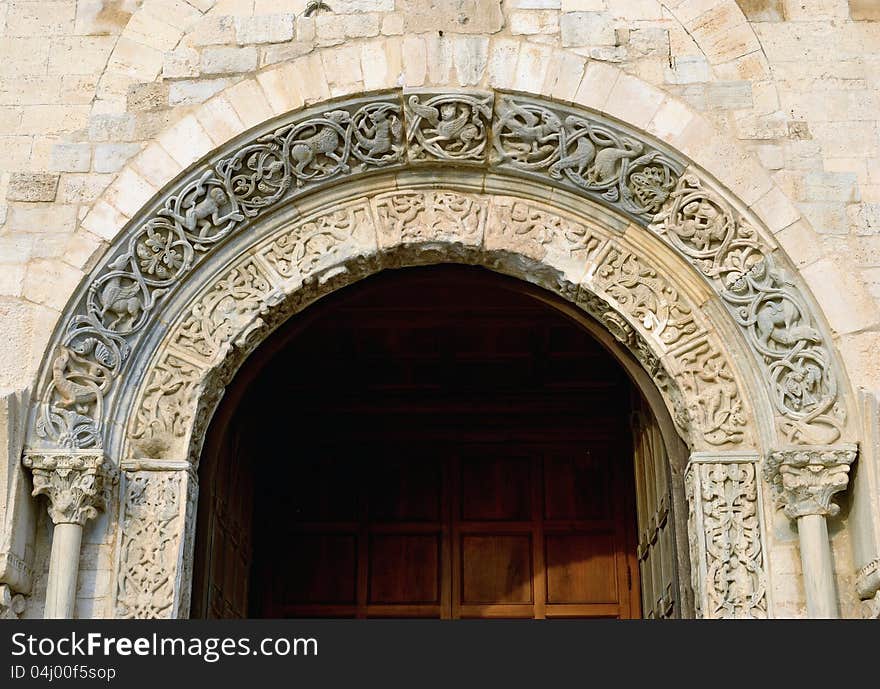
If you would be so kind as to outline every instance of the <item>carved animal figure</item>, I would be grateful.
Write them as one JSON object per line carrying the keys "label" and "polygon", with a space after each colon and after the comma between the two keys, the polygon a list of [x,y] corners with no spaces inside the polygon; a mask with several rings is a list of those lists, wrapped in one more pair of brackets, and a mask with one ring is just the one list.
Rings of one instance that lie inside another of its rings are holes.
{"label": "carved animal figure", "polygon": [[543,112],[543,117],[510,101],[505,102],[506,111],[502,115],[499,130],[508,127],[511,131],[504,132],[500,135],[507,145],[519,152],[510,156],[520,160],[543,156],[556,147],[549,142],[556,142],[562,123],[556,115],[548,111]]}
{"label": "carved animal figure", "polygon": [[454,151],[468,150],[473,142],[479,139],[481,131],[477,125],[469,121],[471,116],[466,109],[458,115],[458,103],[444,103],[438,108],[420,103],[417,96],[411,96],[409,100],[410,106],[414,113],[427,120],[431,127],[425,131],[431,136],[424,141],[429,144],[441,141],[452,141],[448,149]]}
{"label": "carved animal figure", "polygon": [[574,169],[577,176],[582,177],[596,155],[596,147],[586,135],[577,140],[575,152],[566,156],[552,165],[549,169],[549,174],[555,178],[560,178],[563,170]]}
{"label": "carved animal figure", "polygon": [[[95,338],[88,338],[75,350],[69,347],[60,346],[58,355],[52,363],[52,379],[59,396],[58,405],[64,408],[76,408],[81,411],[90,402],[95,400],[107,387],[109,380],[107,368],[97,363],[89,361],[85,358],[99,343]],[[69,368],[70,363],[77,364],[77,369]]]}
{"label": "carved animal figure", "polygon": [[771,341],[787,346],[792,346],[801,341],[816,343],[822,340],[817,330],[805,325],[797,325],[801,318],[801,314],[795,304],[787,299],[782,299],[777,302],[768,302],[758,313],[756,319],[756,326],[758,334],[765,346],[769,345]]}
{"label": "carved animal figure", "polygon": [[198,238],[204,238],[213,227],[217,227],[229,220],[242,220],[244,216],[234,210],[225,215],[221,213],[222,209],[229,201],[228,196],[221,187],[212,187],[199,202],[194,200],[203,194],[204,187],[199,185],[183,216],[171,209],[167,209],[167,214],[171,216],[191,233],[195,233],[198,228]]}
{"label": "carved animal figure", "polygon": [[[341,142],[339,134],[335,128],[323,126],[310,136],[293,142],[290,151],[291,158],[295,161],[295,172],[298,178],[306,176],[305,169],[308,165],[313,165],[321,171],[326,171],[328,167],[317,162],[319,156],[324,156],[334,161],[344,173],[349,168],[335,151]],[[349,112],[338,110],[325,114],[326,118],[339,125],[347,125],[350,119]],[[298,184],[302,184],[301,179],[297,179]]]}
{"label": "carved animal figure", "polygon": [[362,124],[364,131],[362,132],[360,127],[354,129],[354,133],[359,145],[367,150],[371,157],[382,155],[393,150],[395,140],[400,138],[402,131],[402,126],[399,118],[393,115],[390,120],[385,109],[370,111],[367,116],[368,124]]}
{"label": "carved animal figure", "polygon": [[643,152],[643,146],[640,142],[624,137],[621,148],[611,147],[603,149],[596,154],[594,163],[587,172],[587,180],[592,184],[605,184],[617,178],[619,173],[619,164],[621,160],[634,158]]}
{"label": "carved animal figure", "polygon": [[118,325],[124,320],[128,319],[128,327],[132,324],[141,312],[142,306],[140,295],[140,286],[136,283],[123,285],[122,276],[116,276],[107,281],[101,290],[100,296],[101,306],[100,315],[102,323],[108,312],[116,317],[105,327],[111,330],[116,330]]}

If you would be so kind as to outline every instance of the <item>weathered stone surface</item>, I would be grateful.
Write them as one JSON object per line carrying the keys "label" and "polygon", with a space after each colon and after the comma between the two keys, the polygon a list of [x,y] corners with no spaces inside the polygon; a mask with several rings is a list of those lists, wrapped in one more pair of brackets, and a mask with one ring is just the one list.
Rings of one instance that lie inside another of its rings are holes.
{"label": "weathered stone surface", "polygon": [[11,201],[23,201],[27,202],[54,201],[58,185],[59,175],[47,173],[14,173],[10,179],[7,192],[7,199]]}
{"label": "weathered stone surface", "polygon": [[880,21],[880,5],[872,0],[849,0],[849,6],[852,19],[857,20]]}

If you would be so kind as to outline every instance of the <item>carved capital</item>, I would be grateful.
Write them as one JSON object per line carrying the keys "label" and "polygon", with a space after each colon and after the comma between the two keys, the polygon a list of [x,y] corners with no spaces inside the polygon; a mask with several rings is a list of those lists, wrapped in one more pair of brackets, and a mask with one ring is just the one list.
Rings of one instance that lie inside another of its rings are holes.
{"label": "carved capital", "polygon": [[841,508],[831,501],[835,494],[846,489],[849,477],[850,465],[856,460],[857,448],[854,444],[831,447],[820,447],[789,449],[771,452],[765,465],[765,477],[773,486],[778,502],[787,516],[792,519],[810,515],[835,516]]}
{"label": "carved capital", "polygon": [[22,462],[32,471],[34,488],[32,494],[36,496],[43,494],[49,498],[48,512],[55,524],[66,523],[83,525],[90,519],[94,518],[107,502],[106,489],[109,483],[110,470],[101,451],[79,452],[27,452]]}

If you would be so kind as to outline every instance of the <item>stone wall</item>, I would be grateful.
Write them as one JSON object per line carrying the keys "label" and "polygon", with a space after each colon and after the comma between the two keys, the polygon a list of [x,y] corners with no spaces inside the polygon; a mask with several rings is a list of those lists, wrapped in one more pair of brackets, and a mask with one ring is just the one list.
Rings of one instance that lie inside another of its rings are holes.
{"label": "stone wall", "polygon": [[[827,318],[854,385],[880,391],[880,193],[880,17],[875,0],[326,0],[327,10],[302,0],[0,0],[0,326],[0,390],[30,388],[57,319],[82,277],[136,210],[181,170],[246,127],[305,103],[386,86],[498,85],[584,103],[647,130],[680,149],[719,178],[759,214],[800,269]],[[79,614],[101,616],[112,550],[98,525],[91,526],[84,552]],[[773,574],[797,574],[796,534],[782,516],[774,527]],[[833,532],[844,613],[854,614],[848,535],[841,520]],[[774,593],[777,615],[803,615],[803,589],[798,576],[782,576]],[[37,552],[45,556],[50,524],[40,524]]]}

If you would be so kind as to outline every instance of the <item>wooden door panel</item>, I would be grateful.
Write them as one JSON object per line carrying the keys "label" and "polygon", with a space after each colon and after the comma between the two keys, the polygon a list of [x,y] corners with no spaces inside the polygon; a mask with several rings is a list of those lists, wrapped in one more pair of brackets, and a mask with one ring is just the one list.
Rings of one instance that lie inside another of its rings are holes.
{"label": "wooden door panel", "polygon": [[319,534],[297,534],[288,543],[289,551],[280,593],[284,602],[308,604],[356,604],[357,540],[354,534]]}
{"label": "wooden door panel", "polygon": [[534,599],[532,588],[533,573],[531,555],[532,545],[530,535],[468,534],[461,537],[461,604],[532,603]]}
{"label": "wooden door panel", "polygon": [[617,580],[617,546],[614,533],[609,531],[596,532],[548,534],[546,538],[547,604],[576,604],[617,603],[621,595]]}
{"label": "wooden door panel", "polygon": [[531,519],[530,492],[531,459],[523,457],[508,458],[491,455],[464,459],[461,463],[461,503],[460,518],[465,521],[522,521]]}
{"label": "wooden door panel", "polygon": [[410,535],[373,535],[370,541],[369,589],[368,603],[400,604],[421,603],[440,604],[440,534]]}

